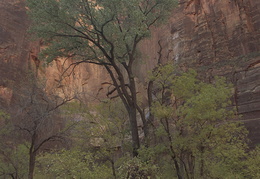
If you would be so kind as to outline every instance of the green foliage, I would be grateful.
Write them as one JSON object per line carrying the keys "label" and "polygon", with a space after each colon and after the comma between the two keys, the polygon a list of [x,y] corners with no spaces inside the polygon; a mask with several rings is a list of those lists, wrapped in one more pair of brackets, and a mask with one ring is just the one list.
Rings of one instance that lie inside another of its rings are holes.
{"label": "green foliage", "polygon": [[58,0],[27,0],[28,13],[32,20],[33,24],[31,30],[35,35],[46,43],[46,47],[41,54],[49,62],[59,57],[69,57],[73,59],[104,66],[110,76],[115,88],[110,93],[117,92],[125,107],[128,111],[133,147],[133,154],[137,155],[136,151],[140,146],[140,140],[138,134],[137,119],[136,110],[145,121],[143,113],[138,103],[136,84],[133,71],[134,62],[138,59],[138,44],[144,39],[149,37],[151,28],[165,20],[170,13],[176,0],[83,0]]}
{"label": "green foliage", "polygon": [[158,100],[153,103],[152,112],[161,125],[157,129],[156,135],[161,139],[161,143],[165,145],[168,155],[171,156],[176,163],[172,163],[173,168],[185,178],[239,178],[244,176],[242,170],[246,166],[242,164],[247,155],[247,149],[246,138],[247,132],[245,128],[241,123],[237,122],[234,110],[230,107],[231,105],[230,99],[232,95],[232,86],[226,83],[224,78],[215,78],[214,83],[210,84],[200,81],[193,70],[176,75],[176,70],[169,64],[158,68],[154,73],[152,78],[158,87],[156,96]]}
{"label": "green foliage", "polygon": [[87,113],[89,113],[89,111],[88,107],[84,104],[82,104],[77,101],[73,101],[68,103],[67,103],[62,106],[61,107],[61,111],[63,115],[72,116],[76,114],[77,115],[83,115]]}
{"label": "green foliage", "polygon": [[157,166],[151,163],[148,162],[150,161],[143,161],[138,157],[134,157],[136,158],[129,158],[119,169],[119,178],[125,179],[129,179],[133,178],[138,179],[146,179],[155,178],[157,174]]}
{"label": "green foliage", "polygon": [[11,147],[6,145],[4,147],[1,143],[0,154],[0,177],[3,178],[10,178],[15,177],[13,178],[18,178],[23,179],[21,178],[26,178],[28,174],[28,153],[29,151],[26,145],[21,144],[15,147],[14,145],[12,149]]}
{"label": "green foliage", "polygon": [[244,161],[242,170],[245,177],[246,178],[260,178],[260,172],[259,168],[260,164],[260,148],[259,146],[254,149],[255,150],[250,151],[247,157]]}
{"label": "green foliage", "polygon": [[127,111],[121,101],[117,100],[109,100],[104,103],[102,103],[96,107],[97,113],[98,115],[95,116],[95,121],[99,124],[99,128],[97,125],[93,130],[96,135],[102,137],[105,141],[104,145],[108,148],[118,147],[122,147],[126,150],[128,150],[126,146],[131,145],[125,139],[130,135],[129,128]]}
{"label": "green foliage", "polygon": [[[215,78],[214,82],[210,84],[203,82],[197,78],[197,74],[194,70],[190,70],[185,73],[174,74],[176,70],[172,65],[168,64],[165,66],[160,66],[151,76],[151,80],[153,80],[157,87],[154,93],[157,100],[153,103],[152,112],[155,117],[154,122],[157,125],[155,133],[155,139],[149,147],[142,147],[138,150],[139,156],[134,158],[130,157],[129,141],[128,136],[130,136],[127,125],[127,115],[124,107],[119,101],[111,100],[107,100],[91,109],[86,110],[76,103],[72,103],[67,107],[63,108],[71,115],[74,112],[83,117],[73,133],[75,149],[68,151],[64,150],[53,154],[46,154],[39,158],[39,170],[38,174],[45,176],[59,178],[83,178],[87,176],[90,178],[138,178],[142,179],[155,178],[178,178],[178,175],[184,178],[259,178],[258,168],[259,164],[259,148],[255,149],[248,153],[247,140],[247,132],[243,124],[237,121],[237,116],[232,108],[230,100],[232,93],[232,86],[226,83],[224,78]],[[116,154],[118,151],[120,155]]]}
{"label": "green foliage", "polygon": [[0,111],[0,178],[9,178],[13,177],[20,178],[24,178],[27,176],[28,170],[28,149],[26,144],[20,144],[20,141],[15,141],[17,134],[14,130],[13,126],[9,120],[10,116],[9,114],[1,110]]}
{"label": "green foliage", "polygon": [[57,152],[44,154],[38,157],[38,173],[45,176],[49,178],[64,179],[68,178],[73,178],[77,179],[84,178],[94,179],[101,178],[112,178],[112,174],[111,170],[107,165],[103,163],[101,164],[97,162],[100,158],[94,156],[90,153],[77,150],[71,150],[64,150]]}
{"label": "green foliage", "polygon": [[[151,75],[151,79],[157,87],[156,100],[153,105],[152,112],[155,117],[155,122],[159,125],[156,132],[157,140],[152,147],[140,149],[138,158],[134,158],[127,161],[127,157],[117,161],[115,170],[119,169],[119,176],[123,178],[150,178],[154,177],[169,178],[176,177],[179,172],[184,178],[239,178],[246,177],[251,178],[260,177],[256,167],[259,163],[259,148],[247,155],[246,136],[247,132],[242,124],[235,121],[234,111],[230,107],[230,98],[232,94],[231,86],[227,84],[223,78],[216,78],[213,84],[201,82],[194,71],[179,74],[171,65],[159,66]],[[119,68],[115,65],[118,61],[127,71],[131,69],[131,60],[137,56],[136,47],[140,41],[150,36],[150,29],[164,19],[170,12],[174,0],[85,0],[58,0],[27,0],[27,4],[30,10],[29,15],[33,21],[31,32],[35,33],[39,38],[44,39],[47,46],[41,54],[50,61],[58,57],[74,56],[73,58],[108,66],[112,65],[115,69]],[[115,161],[113,148],[119,144],[125,152],[123,145],[127,139],[128,131],[125,126],[124,113],[116,108],[116,104],[110,101],[108,106],[101,106],[90,112],[78,111],[77,104],[69,108],[80,114],[83,118],[76,129],[73,137],[81,150],[63,151],[59,153],[43,155],[40,160],[41,168],[45,168],[45,173],[53,177],[95,178],[104,178],[113,176],[108,171],[106,161]],[[96,147],[100,151],[91,153],[82,152]],[[97,165],[96,161],[101,159],[108,158],[102,165]],[[124,83],[118,87],[125,87]],[[133,95],[137,91],[131,91]],[[125,96],[135,97],[128,94]],[[132,78],[132,74],[127,78]],[[102,173],[97,173],[98,169]]]}
{"label": "green foliage", "polygon": [[2,110],[0,110],[0,136],[4,136],[5,135],[10,134],[10,127],[9,129],[10,122],[8,120],[10,117],[10,115]]}
{"label": "green foliage", "polygon": [[[98,147],[105,150],[110,150],[117,147],[121,147],[123,145],[128,145],[128,142],[124,140],[129,133],[129,129],[127,121],[128,117],[125,109],[120,100],[106,100],[106,101],[90,108],[81,111],[80,113],[76,111],[76,115],[79,116],[81,120],[78,123],[75,130],[72,135],[76,143],[81,146],[85,148]],[[77,106],[75,103],[73,106]]]}
{"label": "green foliage", "polygon": [[103,62],[113,56],[120,62],[126,61],[126,52],[131,52],[135,51],[136,42],[138,42],[144,38],[149,37],[150,33],[150,28],[155,25],[162,22],[170,13],[172,8],[176,1],[172,0],[153,0],[149,1],[143,0],[99,0],[95,1],[89,0],[84,1],[80,0],[70,1],[72,0],[27,0],[27,5],[29,8],[29,15],[33,21],[31,32],[36,34],[40,38],[46,40],[48,47],[43,51],[42,55],[47,57],[48,61],[51,61],[57,57],[62,56],[73,55],[81,59],[92,60]]}
{"label": "green foliage", "polygon": [[8,114],[5,112],[1,110],[0,111],[0,120],[3,119],[9,119],[10,118],[9,114]]}
{"label": "green foliage", "polygon": [[115,100],[106,100],[99,104],[91,107],[87,107],[81,104],[74,102],[63,106],[64,113],[72,118],[77,120],[75,128],[72,131],[70,136],[73,142],[72,147],[79,151],[83,152],[88,151],[89,156],[92,156],[94,161],[98,160],[100,165],[104,165],[110,168],[109,177],[113,172],[113,175],[117,175],[118,171],[118,166],[123,164],[126,161],[118,161],[118,156],[129,155],[129,152],[131,152],[131,145],[130,140],[126,137],[130,136],[128,123],[127,122],[128,116],[126,111],[120,100],[113,99]]}

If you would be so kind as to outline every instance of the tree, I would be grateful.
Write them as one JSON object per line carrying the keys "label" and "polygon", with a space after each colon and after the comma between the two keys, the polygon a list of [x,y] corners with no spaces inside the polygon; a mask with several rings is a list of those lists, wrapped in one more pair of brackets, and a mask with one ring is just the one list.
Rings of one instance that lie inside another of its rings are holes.
{"label": "tree", "polygon": [[10,116],[5,112],[1,110],[0,111],[0,163],[0,177],[3,178],[11,178],[16,179],[25,178],[28,170],[28,160],[27,158],[28,150],[25,145],[21,144],[18,143],[18,140],[13,140],[13,138],[17,138],[18,137],[14,131],[13,125],[11,125]]}
{"label": "tree", "polygon": [[[12,107],[10,114],[10,119],[8,124],[12,130],[12,137],[7,139],[9,143],[13,143],[16,145],[8,147],[18,148],[20,146],[26,146],[28,150],[28,170],[27,174],[29,179],[32,179],[34,174],[36,158],[37,155],[42,148],[51,142],[64,141],[67,133],[66,133],[72,126],[65,128],[65,121],[61,122],[62,117],[58,115],[60,107],[73,99],[74,98],[68,98],[62,99],[52,95],[51,94],[47,95],[46,91],[44,91],[44,84],[40,84],[40,80],[35,79],[34,74],[29,72],[28,74],[24,74],[24,80],[22,81],[14,87],[14,91],[19,90],[19,94],[15,92],[13,98],[14,105]],[[4,152],[9,150],[7,148]]]}
{"label": "tree", "polygon": [[170,64],[158,67],[153,73],[151,79],[157,87],[154,91],[153,95],[156,100],[153,104],[152,111],[159,126],[157,129],[157,135],[160,141],[159,144],[163,144],[165,150],[170,157],[178,179],[185,178],[236,178],[244,176],[243,169],[249,167],[243,164],[247,157],[247,132],[244,126],[240,123],[231,106],[232,86],[226,83],[223,78],[216,78],[212,84],[205,83],[198,79],[196,72],[193,69],[185,73],[179,71]]}
{"label": "tree", "polygon": [[69,115],[74,115],[78,123],[75,128],[72,132],[70,136],[72,142],[71,149],[76,148],[81,151],[87,151],[94,156],[98,156],[100,162],[106,163],[106,165],[111,167],[111,173],[113,173],[114,178],[117,178],[117,170],[118,166],[122,164],[117,160],[126,154],[128,157],[131,152],[131,141],[129,140],[130,134],[128,122],[128,117],[127,112],[119,99],[113,99],[111,100],[105,100],[99,104],[87,107],[83,104],[75,103],[70,103],[66,105],[61,108]]}
{"label": "tree", "polygon": [[1,142],[0,150],[0,177],[3,178],[22,179],[27,177],[28,169],[28,149],[26,145],[22,144],[20,144],[16,146],[14,144],[10,144],[10,140],[8,144],[8,142]]}
{"label": "tree", "polygon": [[127,117],[127,113],[120,100],[116,99],[111,100],[105,100],[96,106],[89,108],[76,102],[69,103],[61,108],[69,116],[75,116],[74,119],[78,121],[70,136],[72,144],[68,150],[57,150],[43,153],[38,159],[38,175],[35,176],[62,178],[70,177],[77,178],[131,178],[144,178],[155,177],[158,170],[154,164],[148,165],[145,160],[138,159],[143,155],[143,152],[138,150],[139,154],[138,157],[133,158],[131,157],[130,142],[129,138],[130,136]]}
{"label": "tree", "polygon": [[135,61],[139,59],[137,45],[144,39],[150,36],[151,29],[164,20],[166,16],[170,14],[172,8],[175,1],[173,0],[75,0],[74,1],[68,0],[28,0],[29,14],[33,21],[33,25],[31,31],[36,34],[39,38],[44,39],[47,46],[42,52],[42,56],[46,57],[48,62],[59,57],[70,57],[77,60],[73,65],[77,65],[84,62],[97,64],[102,66],[106,69],[112,80],[114,87],[108,94],[110,96],[117,92],[116,96],[119,96],[128,112],[131,129],[133,152],[133,156],[137,156],[137,150],[140,146],[137,124],[137,113],[139,113],[143,122],[145,135],[147,132],[147,122],[143,111],[137,102],[137,97],[136,80],[133,71]]}

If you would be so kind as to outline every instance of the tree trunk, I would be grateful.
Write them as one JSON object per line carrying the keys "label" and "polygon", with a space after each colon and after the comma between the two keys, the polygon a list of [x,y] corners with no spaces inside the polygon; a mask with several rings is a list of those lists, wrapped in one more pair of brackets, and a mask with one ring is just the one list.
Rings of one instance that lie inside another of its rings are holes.
{"label": "tree trunk", "polygon": [[36,154],[36,152],[32,151],[30,151],[29,156],[29,168],[28,179],[33,179],[34,170],[35,166]]}
{"label": "tree trunk", "polygon": [[[133,57],[130,57],[129,67],[126,69],[128,74],[129,86],[131,97],[131,98],[129,101],[129,111],[128,109],[129,115],[131,129],[132,137],[133,145],[132,143],[133,149],[133,157],[135,157],[138,155],[138,151],[137,151],[140,147],[140,143],[139,138],[137,120],[137,110],[138,106],[137,102],[137,98],[136,94],[137,94],[135,81],[133,72],[132,71],[132,65],[130,65],[131,60],[133,63],[134,59],[131,59]],[[142,119],[142,113],[140,110],[140,116]],[[144,118],[143,120],[145,120]]]}
{"label": "tree trunk", "polygon": [[136,157],[138,155],[138,151],[137,151],[140,147],[139,136],[138,132],[137,119],[136,114],[136,110],[134,106],[129,106],[129,111],[128,109],[130,124],[132,139],[133,155],[133,157]]}
{"label": "tree trunk", "polygon": [[113,159],[110,159],[112,170],[112,174],[113,172],[114,179],[117,179],[116,174],[115,164]]}
{"label": "tree trunk", "polygon": [[200,171],[200,175],[203,179],[204,175],[204,149],[205,149],[203,145],[200,147],[201,153],[201,158],[200,163],[201,161]]}
{"label": "tree trunk", "polygon": [[165,121],[166,125],[164,125],[161,119],[162,126],[163,125],[165,130],[167,133],[168,138],[170,145],[169,147],[171,154],[170,153],[172,160],[173,160],[177,175],[178,179],[183,179],[181,172],[180,167],[177,160],[176,155],[174,151],[174,148],[172,144],[173,143],[171,133],[170,135],[169,124],[168,119],[165,119]]}
{"label": "tree trunk", "polygon": [[[173,148],[172,144],[170,146],[171,156],[172,160],[173,160],[177,175],[178,179],[183,179],[180,169],[180,167],[176,158],[176,155]],[[172,143],[172,139],[171,141],[170,139],[170,143]]]}

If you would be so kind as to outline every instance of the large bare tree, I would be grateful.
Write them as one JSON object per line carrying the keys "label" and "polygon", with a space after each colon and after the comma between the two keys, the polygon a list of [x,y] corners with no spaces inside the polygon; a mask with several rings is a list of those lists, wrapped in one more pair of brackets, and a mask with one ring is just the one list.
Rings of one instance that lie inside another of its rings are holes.
{"label": "large bare tree", "polygon": [[41,83],[39,79],[36,79],[33,73],[29,73],[24,75],[24,80],[17,84],[14,90],[13,102],[14,104],[12,109],[10,109],[11,116],[10,121],[11,121],[11,125],[16,136],[13,140],[21,140],[17,143],[23,144],[27,146],[29,151],[28,174],[28,178],[32,179],[33,177],[35,167],[36,157],[39,152],[43,147],[45,145],[54,146],[49,142],[54,142],[61,141],[65,141],[68,131],[72,128],[73,124],[70,126],[65,126],[66,121],[62,120],[62,116],[59,109],[62,106],[73,99],[73,97],[66,97],[63,99],[59,97],[55,96],[51,94],[47,94],[44,90],[44,83]]}

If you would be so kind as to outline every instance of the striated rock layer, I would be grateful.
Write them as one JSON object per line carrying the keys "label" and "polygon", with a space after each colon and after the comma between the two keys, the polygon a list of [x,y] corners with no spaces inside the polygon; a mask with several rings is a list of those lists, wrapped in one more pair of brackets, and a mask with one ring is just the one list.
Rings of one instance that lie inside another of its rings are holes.
{"label": "striated rock layer", "polygon": [[169,22],[163,27],[155,29],[152,34],[152,38],[147,40],[141,45],[141,49],[144,53],[143,57],[146,63],[142,66],[143,70],[137,70],[138,76],[143,80],[146,73],[139,73],[151,70],[158,62],[172,61],[176,64],[178,64],[184,68],[191,67],[196,68],[205,79],[210,81],[214,75],[222,75],[227,77],[235,86],[234,105],[237,107],[238,113],[243,115],[243,119],[251,132],[250,136],[254,143],[260,143],[260,1],[254,0],[227,0],[223,1],[217,0],[179,0],[179,7],[174,10]]}
{"label": "striated rock layer", "polygon": [[21,92],[20,88],[27,85],[26,81],[28,81],[28,73],[34,73],[34,78],[37,78],[39,82],[45,86],[44,90],[48,93],[58,95],[61,97],[70,97],[75,96],[78,98],[88,102],[95,101],[99,98],[103,97],[106,93],[106,88],[103,88],[102,83],[109,81],[108,76],[103,68],[92,65],[82,64],[77,66],[71,65],[74,61],[70,59],[58,59],[47,67],[37,58],[39,52],[41,47],[41,41],[32,41],[32,40],[28,33],[28,30],[30,23],[26,13],[25,0],[1,0],[0,3],[0,77],[0,107],[5,109],[9,105],[13,104],[17,102],[17,96]]}
{"label": "striated rock layer", "polygon": [[[214,75],[223,75],[228,77],[235,85],[234,105],[236,106],[239,113],[243,115],[243,119],[251,132],[250,136],[254,143],[260,143],[260,49],[260,1],[254,0],[179,0],[179,7],[174,10],[169,22],[161,28],[153,29],[152,35],[151,39],[146,40],[139,46],[142,53],[142,59],[137,62],[136,74],[139,79],[138,82],[145,84],[147,72],[150,70],[159,62],[173,61],[184,68],[191,67],[196,68],[205,79],[210,81]],[[42,64],[37,57],[41,46],[40,42],[32,42],[26,32],[30,23],[26,14],[26,10],[24,0],[0,0],[0,7],[0,107],[4,108],[13,103],[15,98],[15,94],[19,92],[17,88],[22,81],[28,71],[33,71],[36,77],[46,82],[46,92],[58,94],[62,97],[76,95],[86,101],[91,101],[100,96],[96,94],[106,95],[106,87],[100,84],[109,84],[102,82],[110,81],[104,70],[94,65],[81,65],[76,67],[74,72],[65,69],[72,63],[72,59],[57,59],[49,68],[44,68]]]}
{"label": "striated rock layer", "polygon": [[22,2],[14,0],[1,0],[0,3],[0,76],[0,107],[7,107],[11,102],[13,95],[13,91],[14,85],[21,81],[21,71],[26,70],[28,65],[30,44],[28,40],[30,38],[25,34],[29,24],[24,5]]}
{"label": "striated rock layer", "polygon": [[170,26],[171,30],[171,39],[168,46],[174,52],[172,60],[176,61],[176,63],[182,63],[188,66],[196,66],[202,74],[210,81],[213,75],[226,75],[235,85],[235,89],[234,103],[237,107],[238,113],[243,115],[243,119],[251,132],[250,137],[254,143],[260,143],[260,53],[260,1],[250,0],[228,0],[224,1],[214,0],[193,0],[185,1],[183,0],[177,13],[172,19]]}

